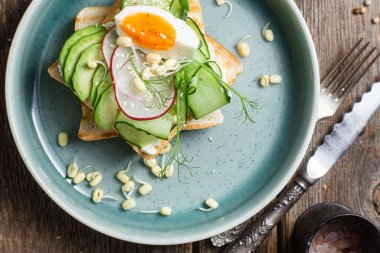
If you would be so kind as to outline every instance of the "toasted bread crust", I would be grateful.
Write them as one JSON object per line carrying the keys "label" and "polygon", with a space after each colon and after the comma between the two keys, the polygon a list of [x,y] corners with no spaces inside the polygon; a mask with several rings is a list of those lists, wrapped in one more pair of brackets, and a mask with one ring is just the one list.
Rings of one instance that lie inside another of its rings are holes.
{"label": "toasted bread crust", "polygon": [[91,25],[98,24],[102,24],[103,21],[112,10],[113,6],[109,7],[86,7],[79,12],[76,17],[75,22],[75,28],[74,26],[75,31],[88,26]]}
{"label": "toasted bread crust", "polygon": [[[75,22],[75,30],[91,25],[98,24],[103,24],[114,21],[114,16],[119,12],[120,2],[119,0],[109,7],[87,7],[80,11],[77,16]],[[117,137],[118,133],[114,130],[104,131],[98,129],[93,118],[93,111],[90,105],[86,103],[82,103],[82,111],[83,115],[80,123],[80,127],[78,133],[78,137],[85,141],[93,141],[107,139]],[[236,75],[243,71],[243,66],[234,55],[213,39],[206,35],[206,39],[208,43],[212,44],[215,52],[216,61],[224,70],[225,78],[224,78],[227,83],[232,84],[236,79]],[[199,120],[190,119],[187,124],[183,126],[181,130],[196,130],[208,128],[220,125],[223,121],[223,114],[218,110]],[[202,31],[204,31],[203,17],[200,2],[199,0],[190,0],[190,12],[189,16],[196,22]],[[150,159],[156,157],[164,147],[166,147],[168,144],[176,134],[176,128],[170,134],[169,140],[161,140],[161,145],[156,147],[157,154],[153,155],[149,155],[142,152],[140,148],[134,145],[130,144],[135,151],[142,157],[146,159]],[[65,82],[61,74],[58,60],[47,70],[50,76],[59,82],[65,85]]]}
{"label": "toasted bread crust", "polygon": [[110,22],[114,22],[114,18],[120,11],[121,4],[121,0],[117,0],[110,8],[110,10],[105,17],[102,22],[104,24],[106,24]]}
{"label": "toasted bread crust", "polygon": [[49,67],[48,70],[49,75],[57,81],[61,83],[62,84],[66,85],[62,75],[60,71],[59,61],[57,60],[54,64]]}
{"label": "toasted bread crust", "polygon": [[102,131],[104,130],[99,130],[94,120],[93,111],[93,110],[89,108],[86,104],[82,103],[82,118],[80,123],[80,127],[78,133],[78,137],[83,140],[86,141],[91,141],[107,139],[117,137],[118,133],[114,130]]}
{"label": "toasted bread crust", "polygon": [[198,120],[192,119],[189,120],[187,124],[185,124],[181,129],[187,131],[192,130],[197,130],[210,128],[222,124],[224,120],[224,116],[220,110],[217,110]]}

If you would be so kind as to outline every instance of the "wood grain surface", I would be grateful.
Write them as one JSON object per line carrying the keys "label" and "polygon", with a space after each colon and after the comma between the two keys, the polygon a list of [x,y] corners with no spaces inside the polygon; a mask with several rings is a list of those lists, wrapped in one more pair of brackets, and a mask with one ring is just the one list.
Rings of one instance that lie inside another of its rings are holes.
{"label": "wood grain surface", "polygon": [[[4,253],[31,252],[79,252],[168,252],[188,253],[193,252],[212,253],[221,251],[211,246],[209,240],[183,245],[160,247],[141,245],[121,241],[101,234],[89,228],[72,218],[48,198],[29,173],[20,157],[10,132],[6,113],[4,92],[6,63],[11,42],[19,21],[31,0],[0,0],[0,75],[1,89],[0,130],[1,134],[0,157],[0,252]],[[258,252],[292,252],[290,239],[294,223],[301,213],[313,205],[323,202],[338,202],[361,214],[371,218],[375,222],[380,225],[380,152],[380,111],[378,111],[355,143],[328,175],[309,190],[276,228],[262,246]],[[356,0],[332,1],[328,0],[295,0],[308,24],[315,43],[320,65],[321,75],[325,74],[329,68],[335,64],[359,38],[363,37],[377,47],[380,24],[372,25],[370,19],[380,14],[380,1],[373,1],[366,14],[357,16],[352,14],[352,9],[361,5],[362,1]],[[349,110],[350,106],[369,86],[379,72],[380,64],[376,64],[352,92],[337,114],[332,118],[324,120],[317,125],[308,154],[322,141],[324,135],[329,132],[333,123],[340,120],[343,112]]]}

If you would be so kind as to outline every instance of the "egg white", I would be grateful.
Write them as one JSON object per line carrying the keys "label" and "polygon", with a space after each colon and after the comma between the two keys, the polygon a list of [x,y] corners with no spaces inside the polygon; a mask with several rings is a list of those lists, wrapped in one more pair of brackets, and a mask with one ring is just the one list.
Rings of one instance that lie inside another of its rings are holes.
{"label": "egg white", "polygon": [[156,53],[161,55],[165,59],[173,58],[177,60],[189,59],[193,58],[198,47],[200,42],[195,32],[182,20],[177,18],[170,13],[164,10],[157,7],[151,6],[133,6],[124,8],[120,13],[115,16],[115,20],[117,32],[119,36],[128,36],[121,28],[121,23],[124,18],[130,15],[137,13],[148,13],[153,14],[159,16],[165,20],[172,25],[176,32],[175,45],[171,49],[167,50],[154,50],[145,48],[134,44],[134,46],[142,51],[147,54],[150,53]]}

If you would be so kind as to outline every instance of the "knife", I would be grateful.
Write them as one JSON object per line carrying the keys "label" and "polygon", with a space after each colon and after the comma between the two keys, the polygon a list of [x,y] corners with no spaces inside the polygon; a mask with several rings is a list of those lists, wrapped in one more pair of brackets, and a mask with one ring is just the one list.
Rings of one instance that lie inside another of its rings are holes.
{"label": "knife", "polygon": [[[327,173],[351,145],[360,134],[371,117],[376,111],[380,104],[380,82],[373,85],[370,91],[364,94],[361,100],[353,105],[352,111],[345,114],[342,121],[334,126],[332,132],[324,138],[324,143],[320,146],[316,150],[292,185],[291,185],[283,192],[269,211],[252,225],[243,235],[239,240],[229,245],[224,251],[227,253],[251,253],[255,251],[274,227],[307,190],[311,186]],[[218,236],[212,238],[213,242],[217,244]]]}

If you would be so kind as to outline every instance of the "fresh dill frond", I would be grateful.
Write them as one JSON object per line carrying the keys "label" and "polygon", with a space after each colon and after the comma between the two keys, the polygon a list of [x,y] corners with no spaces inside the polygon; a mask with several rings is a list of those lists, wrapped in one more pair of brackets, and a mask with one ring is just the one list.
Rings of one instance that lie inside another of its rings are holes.
{"label": "fresh dill frond", "polygon": [[[129,57],[129,60],[134,71],[144,83],[148,91],[151,96],[148,96],[145,98],[146,102],[145,106],[148,108],[155,108],[155,107],[159,109],[166,107],[166,103],[170,100],[172,99],[172,97],[171,92],[167,93],[170,95],[166,95],[164,94],[168,91],[164,89],[160,90],[159,90],[154,86],[162,86],[163,88],[170,87],[170,84],[173,80],[173,76],[169,76],[164,78],[158,78],[150,80],[143,80],[142,75],[139,71],[135,64],[133,60],[133,53],[131,53]],[[174,87],[173,90],[174,92]]]}
{"label": "fresh dill frond", "polygon": [[165,164],[165,169],[162,170],[164,174],[169,165],[175,163],[177,166],[178,174],[178,178],[181,182],[180,173],[183,168],[187,169],[190,175],[192,176],[192,170],[196,168],[190,165],[193,159],[193,158],[188,156],[183,153],[180,135],[182,122],[181,115],[181,94],[185,95],[184,89],[186,92],[189,81],[186,74],[183,70],[177,71],[175,83],[176,82],[177,95],[176,100],[176,134],[174,142],[170,153],[170,157],[169,161]]}
{"label": "fresh dill frond", "polygon": [[[190,175],[192,176],[192,171],[195,167],[188,165],[192,162],[193,158],[191,158],[184,154],[182,147],[180,136],[181,129],[180,108],[180,96],[177,96],[176,101],[176,119],[177,117],[176,134],[174,144],[171,151],[171,156],[169,160],[169,161],[165,167],[165,168],[169,167],[167,165],[174,163],[177,165],[178,175],[179,181],[180,179],[180,172],[183,168],[187,169]],[[178,90],[177,90],[178,95],[182,91]]]}
{"label": "fresh dill frond", "polygon": [[241,102],[242,108],[242,110],[240,114],[240,117],[244,117],[243,122],[249,121],[253,123],[255,123],[249,111],[249,108],[255,110],[258,114],[259,106],[257,102],[258,101],[252,101],[248,99],[239,92],[233,88],[226,84],[228,87],[228,89],[239,97]]}

